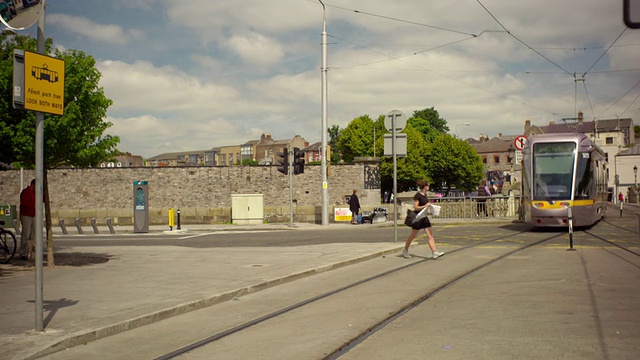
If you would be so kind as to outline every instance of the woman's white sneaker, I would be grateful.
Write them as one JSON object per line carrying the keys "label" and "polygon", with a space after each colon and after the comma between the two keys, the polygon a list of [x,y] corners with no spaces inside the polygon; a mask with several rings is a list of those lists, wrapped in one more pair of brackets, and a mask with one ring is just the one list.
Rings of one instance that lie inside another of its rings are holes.
{"label": "woman's white sneaker", "polygon": [[412,257],[405,248],[404,250],[403,248],[401,255],[405,258],[409,259],[412,258]]}
{"label": "woman's white sneaker", "polygon": [[433,259],[436,259],[441,256],[445,254],[442,252],[437,252],[437,251],[433,253]]}

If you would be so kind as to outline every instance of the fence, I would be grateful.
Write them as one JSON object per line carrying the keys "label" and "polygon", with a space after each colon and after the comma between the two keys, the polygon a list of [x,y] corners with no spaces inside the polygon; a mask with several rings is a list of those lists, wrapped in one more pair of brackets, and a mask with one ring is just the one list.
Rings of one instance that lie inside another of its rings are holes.
{"label": "fence", "polygon": [[[432,199],[436,205],[441,206],[439,216],[431,215],[430,218],[437,219],[466,219],[489,218],[512,219],[516,220],[520,218],[520,196],[498,196],[500,195],[487,198],[479,197],[448,197]],[[403,205],[403,216],[412,204],[406,204],[406,209]]]}

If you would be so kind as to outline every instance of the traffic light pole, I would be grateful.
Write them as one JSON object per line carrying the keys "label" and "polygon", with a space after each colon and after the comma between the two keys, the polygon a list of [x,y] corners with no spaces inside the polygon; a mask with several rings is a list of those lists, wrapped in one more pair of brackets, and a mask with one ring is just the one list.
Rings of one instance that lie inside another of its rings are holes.
{"label": "traffic light pole", "polygon": [[289,161],[289,165],[288,163],[289,169],[288,173],[289,177],[289,190],[290,216],[290,221],[289,226],[293,228],[293,177],[294,173],[293,168],[294,157],[290,150],[290,148],[286,148],[289,153],[288,159]]}

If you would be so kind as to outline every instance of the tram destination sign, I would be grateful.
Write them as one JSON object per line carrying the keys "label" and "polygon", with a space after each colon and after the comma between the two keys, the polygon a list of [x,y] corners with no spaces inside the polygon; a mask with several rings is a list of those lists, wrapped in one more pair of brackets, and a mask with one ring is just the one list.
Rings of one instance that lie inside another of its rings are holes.
{"label": "tram destination sign", "polygon": [[[64,115],[65,62],[63,60],[28,51],[24,51],[24,60],[22,89],[20,89],[21,84],[16,84],[16,77],[14,73],[14,107],[60,115]],[[15,101],[18,97],[21,101]]]}

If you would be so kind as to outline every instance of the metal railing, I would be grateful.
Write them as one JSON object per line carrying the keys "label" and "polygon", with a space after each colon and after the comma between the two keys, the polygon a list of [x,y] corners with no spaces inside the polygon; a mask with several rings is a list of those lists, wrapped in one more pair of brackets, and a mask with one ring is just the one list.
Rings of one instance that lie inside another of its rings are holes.
{"label": "metal railing", "polygon": [[[520,218],[519,213],[520,201],[520,196],[509,196],[496,195],[489,197],[453,197],[433,198],[429,200],[441,207],[439,215],[430,215],[430,219],[510,219],[515,220]],[[401,207],[399,216],[404,218],[407,209],[413,205],[405,203]]]}

